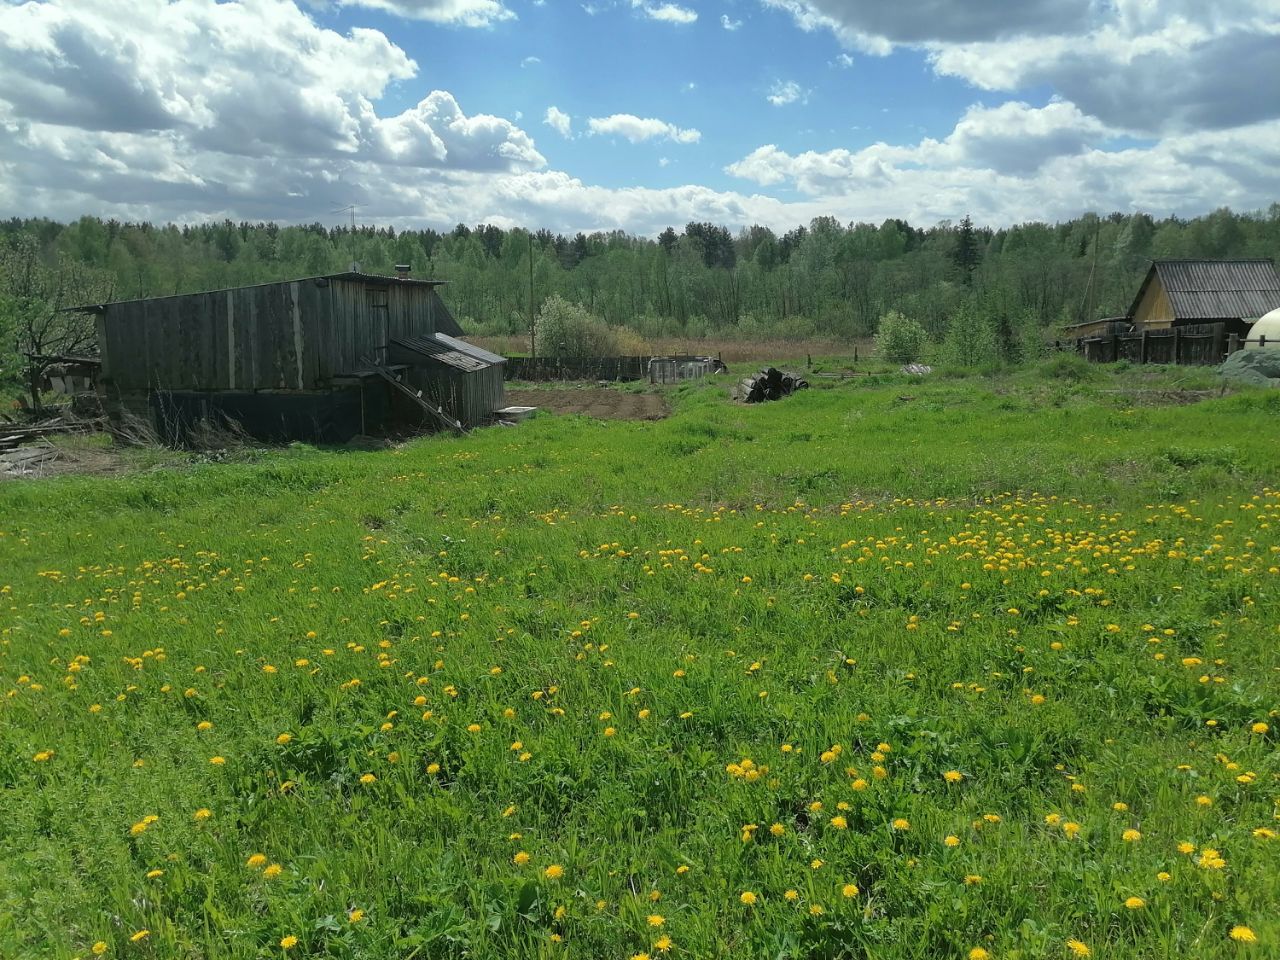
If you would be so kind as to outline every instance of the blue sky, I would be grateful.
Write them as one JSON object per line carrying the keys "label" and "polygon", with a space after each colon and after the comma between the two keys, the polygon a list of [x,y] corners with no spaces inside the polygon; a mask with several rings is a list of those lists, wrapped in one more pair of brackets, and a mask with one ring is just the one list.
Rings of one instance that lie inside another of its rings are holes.
{"label": "blue sky", "polygon": [[[766,141],[793,151],[864,147],[877,141],[914,142],[924,136],[945,137],[964,108],[985,98],[960,80],[934,76],[921,52],[904,50],[887,57],[854,57],[830,35],[797,31],[785,12],[735,4],[710,4],[693,24],[653,21],[628,5],[605,5],[592,15],[580,3],[551,3],[520,5],[518,18],[478,30],[423,23],[405,25],[389,14],[340,10],[322,18],[340,30],[367,24],[386,30],[421,65],[421,76],[392,87],[383,102],[388,111],[400,111],[437,86],[449,89],[467,108],[521,119],[550,163],[605,186],[675,186],[691,178],[721,189],[735,185],[723,167]],[[702,141],[689,147],[661,140],[636,144],[606,136],[559,137],[539,122],[552,104],[572,116],[581,135],[587,118],[623,113],[660,119],[701,132]],[[767,99],[776,86],[790,82],[802,88],[801,100],[774,106]],[[725,30],[717,10],[738,26]]]}
{"label": "blue sky", "polygon": [[692,220],[787,229],[823,214],[850,221],[904,217],[922,226],[966,215],[990,225],[1071,217],[1089,210],[1194,215],[1222,206],[1255,211],[1280,199],[1280,102],[1271,79],[1280,75],[1280,0],[883,0],[148,0],[0,0],[0,214],[73,218],[82,214],[186,222],[216,218],[332,221],[335,201],[358,203],[367,222],[436,227],[483,222],[562,230],[622,229],[648,234]]}

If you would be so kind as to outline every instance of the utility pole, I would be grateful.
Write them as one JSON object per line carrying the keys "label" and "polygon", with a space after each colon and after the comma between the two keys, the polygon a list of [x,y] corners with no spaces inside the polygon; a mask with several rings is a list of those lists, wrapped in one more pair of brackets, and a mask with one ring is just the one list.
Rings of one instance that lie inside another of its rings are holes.
{"label": "utility pole", "polygon": [[529,327],[531,358],[536,360],[535,318],[534,313],[534,285],[533,242],[532,231],[527,232],[529,263]]}

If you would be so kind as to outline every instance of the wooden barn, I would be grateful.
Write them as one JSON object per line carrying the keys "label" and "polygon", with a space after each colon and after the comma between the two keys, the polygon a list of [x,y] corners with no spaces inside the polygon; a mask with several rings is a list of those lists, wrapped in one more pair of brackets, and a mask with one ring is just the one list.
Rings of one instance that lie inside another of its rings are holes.
{"label": "wooden barn", "polygon": [[1246,335],[1252,322],[1267,312],[1280,306],[1280,277],[1270,259],[1224,261],[1210,260],[1158,260],[1153,262],[1128,312],[1128,317],[1137,331],[1162,329],[1209,324],[1225,324],[1225,334]]}
{"label": "wooden barn", "polygon": [[167,440],[180,440],[196,423],[233,421],[250,434],[264,439],[338,442],[400,424],[465,429],[484,423],[504,405],[503,358],[458,340],[462,332],[438,293],[439,281],[409,279],[408,268],[396,268],[400,276],[390,277],[351,272],[207,292],[93,305],[77,309],[95,313],[102,366],[97,387],[108,413],[130,412],[148,419]]}

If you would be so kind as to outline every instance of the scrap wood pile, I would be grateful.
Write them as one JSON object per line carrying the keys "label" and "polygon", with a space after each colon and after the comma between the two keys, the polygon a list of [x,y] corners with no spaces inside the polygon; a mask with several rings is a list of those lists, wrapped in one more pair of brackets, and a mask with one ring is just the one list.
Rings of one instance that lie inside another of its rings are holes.
{"label": "scrap wood pile", "polygon": [[794,373],[779,370],[773,367],[768,367],[761,370],[758,375],[742,379],[739,385],[739,396],[744,402],[753,403],[777,400],[789,395],[796,391],[810,387],[808,381]]}
{"label": "scrap wood pile", "polygon": [[100,428],[102,424],[99,419],[83,419],[70,415],[60,414],[34,422],[26,423],[15,421],[6,416],[0,419],[0,450],[9,450],[28,442],[40,440],[52,435],[90,432]]}
{"label": "scrap wood pile", "polygon": [[40,470],[41,466],[61,455],[59,450],[46,439],[52,435],[88,432],[99,428],[102,424],[96,420],[85,420],[67,416],[56,416],[33,423],[18,423],[6,417],[0,420],[0,475],[27,475]]}

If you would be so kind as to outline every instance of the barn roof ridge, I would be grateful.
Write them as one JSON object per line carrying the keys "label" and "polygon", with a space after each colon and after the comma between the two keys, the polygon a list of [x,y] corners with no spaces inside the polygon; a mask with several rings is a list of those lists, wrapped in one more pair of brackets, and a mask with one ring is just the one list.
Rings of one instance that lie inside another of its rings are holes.
{"label": "barn roof ridge", "polygon": [[365,273],[356,271],[343,271],[334,273],[303,277],[282,279],[203,290],[197,290],[165,295],[107,301],[64,308],[64,312],[101,312],[105,307],[149,301],[158,301],[243,290],[288,283],[341,280],[360,281],[385,285],[424,286],[432,288],[447,284],[449,281],[409,278]]}

